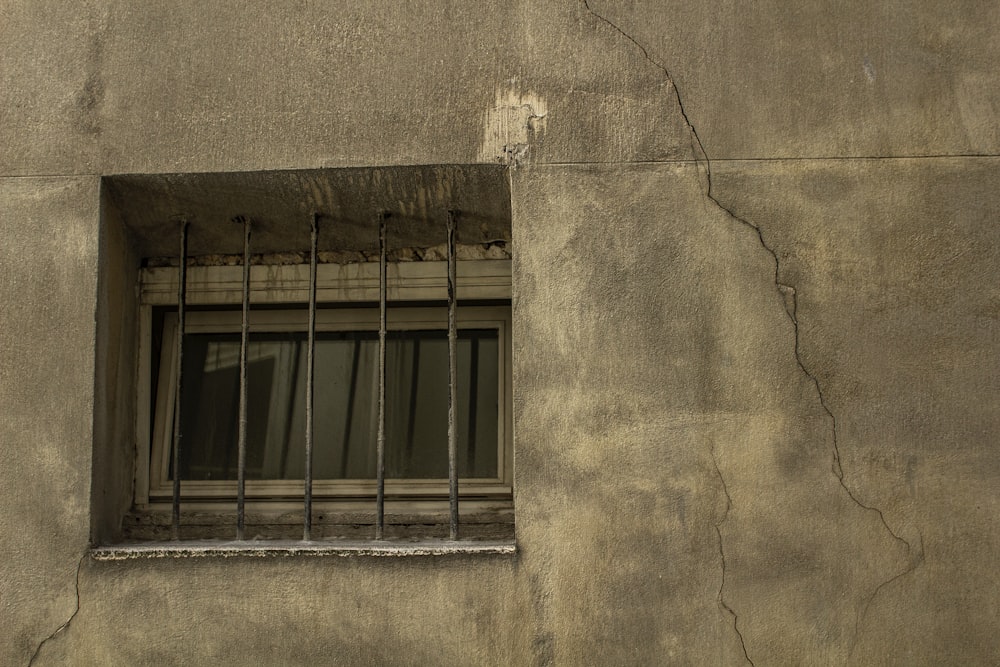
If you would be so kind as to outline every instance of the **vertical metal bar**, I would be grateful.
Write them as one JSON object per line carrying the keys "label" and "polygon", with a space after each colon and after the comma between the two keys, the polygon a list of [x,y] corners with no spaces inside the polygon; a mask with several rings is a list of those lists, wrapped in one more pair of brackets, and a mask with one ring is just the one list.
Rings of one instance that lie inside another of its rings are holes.
{"label": "vertical metal bar", "polygon": [[379,246],[380,250],[379,297],[379,360],[378,405],[378,422],[376,458],[377,493],[376,498],[376,539],[381,540],[384,536],[384,493],[385,471],[385,408],[387,310],[387,261],[386,238],[386,213],[382,211],[379,215]]}
{"label": "vertical metal bar", "polygon": [[242,310],[241,330],[240,365],[239,373],[240,384],[238,434],[238,470],[237,493],[237,540],[243,540],[245,533],[245,486],[247,434],[247,359],[249,328],[249,310],[250,242],[251,226],[249,218],[239,217],[236,222],[242,223],[244,232],[243,255]]}
{"label": "vertical metal bar", "polygon": [[312,219],[311,232],[309,304],[308,323],[308,337],[305,414],[306,418],[305,432],[304,517],[303,540],[308,541],[312,539],[312,496],[313,422],[315,342],[317,262],[318,228],[319,214],[315,214]]}
{"label": "vertical metal bar", "polygon": [[183,361],[186,301],[186,281],[188,230],[188,220],[182,220],[180,224],[180,248],[179,253],[177,329],[176,350],[176,376],[174,412],[172,465],[173,469],[172,510],[171,536],[173,540],[179,540],[180,506],[180,456],[182,435],[181,415],[183,377]]}
{"label": "vertical metal bar", "polygon": [[448,456],[449,468],[450,540],[458,539],[458,478],[457,455],[457,421],[456,417],[457,359],[456,284],[456,211],[449,211],[447,229],[448,275],[447,287],[448,307],[448,344],[449,374],[448,397]]}

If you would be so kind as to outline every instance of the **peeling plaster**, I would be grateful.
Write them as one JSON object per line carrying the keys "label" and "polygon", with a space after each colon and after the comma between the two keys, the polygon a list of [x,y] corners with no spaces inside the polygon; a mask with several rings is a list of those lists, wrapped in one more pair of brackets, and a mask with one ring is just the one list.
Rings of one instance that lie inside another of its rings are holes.
{"label": "peeling plaster", "polygon": [[[864,510],[876,513],[884,528],[893,539],[906,547],[909,562],[905,568],[877,586],[867,600],[862,611],[858,614],[850,647],[851,654],[857,642],[862,622],[873,602],[881,591],[901,578],[911,573],[924,562],[923,538],[915,545],[903,538],[890,527],[881,510],[860,500],[847,484],[839,450],[837,419],[830,407],[818,378],[806,367],[801,354],[801,340],[797,314],[797,291],[793,285],[782,282],[780,260],[775,250],[766,242],[762,229],[757,225],[738,215],[720,201],[713,191],[711,161],[695,127],[686,113],[680,93],[670,73],[665,66],[652,57],[648,49],[616,24],[591,8],[589,0],[580,0],[586,11],[615,31],[639,50],[647,61],[661,71],[673,89],[678,108],[689,131],[693,148],[704,177],[705,196],[731,219],[753,230],[762,248],[774,259],[774,285],[782,300],[794,332],[794,355],[800,370],[815,387],[819,404],[829,419],[832,437],[832,472],[851,501]],[[728,514],[731,503],[727,486],[715,459],[714,450],[712,456],[716,472],[722,481],[727,501],[726,515],[715,526],[718,535],[722,562],[722,580],[718,594],[720,606],[732,616],[734,628],[746,653],[744,638],[737,625],[738,615],[724,600],[726,566],[722,542],[721,526]]]}
{"label": "peeling plaster", "polygon": [[527,160],[531,146],[541,144],[546,127],[547,109],[545,101],[535,93],[530,91],[517,91],[516,86],[516,79],[510,79],[508,88],[496,90],[494,105],[484,113],[484,134],[478,157],[480,162],[498,163],[516,168]]}

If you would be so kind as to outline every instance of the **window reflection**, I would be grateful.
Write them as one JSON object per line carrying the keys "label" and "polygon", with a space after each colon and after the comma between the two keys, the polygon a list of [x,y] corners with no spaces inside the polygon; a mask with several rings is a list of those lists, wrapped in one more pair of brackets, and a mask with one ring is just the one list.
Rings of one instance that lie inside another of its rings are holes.
{"label": "window reflection", "polygon": [[[376,332],[317,332],[315,354],[314,453],[314,479],[373,479],[375,475],[375,436],[377,431],[378,341]],[[447,478],[448,345],[445,331],[389,331],[386,354],[386,478]],[[253,333],[248,349],[248,416],[246,479],[303,479],[304,470],[304,417],[307,344],[305,333]],[[184,480],[231,480],[237,477],[237,425],[239,402],[239,333],[186,335],[185,343],[182,424],[181,475]],[[459,476],[473,478],[498,477],[498,332],[494,329],[464,329],[459,331],[457,405]]]}

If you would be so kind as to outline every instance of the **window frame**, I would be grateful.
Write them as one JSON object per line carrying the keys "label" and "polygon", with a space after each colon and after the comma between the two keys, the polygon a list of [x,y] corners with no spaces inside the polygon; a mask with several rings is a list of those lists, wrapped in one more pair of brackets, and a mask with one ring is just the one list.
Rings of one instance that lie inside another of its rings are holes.
{"label": "window frame", "polygon": [[[135,508],[159,510],[170,506],[169,480],[163,472],[172,424],[172,390],[165,410],[156,404],[158,394],[175,373],[176,313],[163,313],[164,335],[157,349],[153,349],[154,308],[176,306],[178,267],[157,267],[140,269],[138,408],[136,428]],[[457,262],[459,328],[497,328],[499,339],[499,362],[498,479],[461,478],[459,488],[462,501],[493,506],[512,502],[513,472],[513,431],[510,260],[465,260]],[[378,301],[379,264],[375,261],[351,264],[322,264],[317,267],[317,301],[324,306],[317,311],[317,330],[377,330],[377,309],[355,307]],[[251,265],[250,278],[251,332],[293,330],[305,324],[308,291],[308,265]],[[447,312],[441,304],[447,297],[447,262],[434,261],[389,263],[387,279],[389,330],[403,324],[429,329],[442,329],[447,318],[428,318],[428,311]],[[227,307],[241,302],[242,266],[193,266],[187,269],[187,305]],[[386,497],[399,507],[436,509],[447,502],[447,480],[386,480]],[[312,484],[316,504],[347,509],[353,501],[372,502],[375,480],[315,480]],[[293,480],[246,480],[246,502],[261,505],[301,501],[303,481]],[[235,497],[235,481],[215,482],[182,481],[182,499],[186,506],[220,507]],[[186,330],[191,333],[238,330],[239,312],[219,310],[190,310]],[[159,389],[152,386],[153,355],[160,355]],[[277,304],[287,304],[291,310],[273,310]],[[273,309],[254,309],[264,304]]]}

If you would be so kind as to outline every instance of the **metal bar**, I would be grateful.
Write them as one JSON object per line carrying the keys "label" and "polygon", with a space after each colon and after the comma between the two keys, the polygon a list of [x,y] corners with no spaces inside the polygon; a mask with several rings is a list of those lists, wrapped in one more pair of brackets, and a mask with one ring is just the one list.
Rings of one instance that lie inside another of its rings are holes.
{"label": "metal bar", "polygon": [[311,232],[310,271],[307,366],[306,385],[305,465],[304,478],[304,517],[303,540],[308,541],[312,540],[312,495],[313,421],[315,345],[316,295],[317,273],[317,255],[319,214],[315,214],[312,219]]}
{"label": "metal bar", "polygon": [[183,377],[183,361],[186,301],[186,278],[188,234],[188,220],[182,220],[180,224],[180,248],[179,255],[177,324],[176,355],[176,376],[174,412],[172,465],[173,469],[172,508],[172,518],[171,535],[173,540],[179,540],[180,506],[180,457],[182,434],[181,415]]}
{"label": "metal bar", "polygon": [[240,384],[238,433],[238,471],[237,494],[237,540],[243,540],[245,532],[245,490],[247,422],[247,359],[249,327],[250,236],[251,232],[250,218],[240,217],[234,221],[242,223],[244,232],[243,259],[242,311],[241,329],[240,366],[239,372]]}
{"label": "metal bar", "polygon": [[377,482],[376,505],[376,529],[375,540],[381,540],[384,536],[385,437],[386,342],[387,324],[387,261],[386,238],[386,212],[380,212],[379,218],[380,277],[379,282],[379,363],[378,406],[378,425],[376,449],[376,472]]}
{"label": "metal bar", "polygon": [[449,535],[451,540],[458,539],[458,486],[456,396],[457,380],[457,333],[456,310],[456,246],[455,242],[457,213],[449,210],[447,227],[448,277],[447,289],[448,305],[448,344],[449,374],[448,397],[448,446],[450,525]]}

